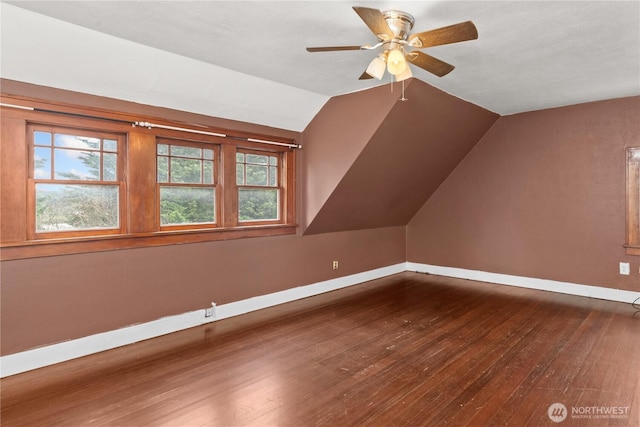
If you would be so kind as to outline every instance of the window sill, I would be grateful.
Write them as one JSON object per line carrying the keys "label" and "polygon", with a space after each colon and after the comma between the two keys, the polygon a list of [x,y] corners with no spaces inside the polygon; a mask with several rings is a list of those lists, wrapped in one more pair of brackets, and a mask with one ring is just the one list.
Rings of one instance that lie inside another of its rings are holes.
{"label": "window sill", "polygon": [[640,256],[640,246],[625,245],[626,254],[629,255],[636,256]]}
{"label": "window sill", "polygon": [[296,234],[297,225],[279,225],[268,225],[237,227],[225,229],[219,228],[208,230],[192,230],[164,231],[155,233],[119,235],[80,238],[37,240],[13,243],[0,243],[0,261],[44,257],[94,252],[183,244],[237,239],[255,237],[263,237]]}

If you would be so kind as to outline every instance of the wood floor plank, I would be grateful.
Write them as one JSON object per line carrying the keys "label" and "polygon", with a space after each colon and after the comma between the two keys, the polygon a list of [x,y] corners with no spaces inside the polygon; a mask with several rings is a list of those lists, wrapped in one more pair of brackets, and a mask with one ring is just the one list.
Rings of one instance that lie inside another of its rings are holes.
{"label": "wood floor plank", "polygon": [[[553,425],[546,411],[553,402],[564,403],[569,415],[561,426],[640,426],[640,317],[630,305],[553,293],[412,273],[401,274],[221,321],[19,375],[2,379],[0,421],[3,426],[368,426],[534,426]],[[602,406],[629,408],[624,417],[571,418],[571,410],[594,411]]]}

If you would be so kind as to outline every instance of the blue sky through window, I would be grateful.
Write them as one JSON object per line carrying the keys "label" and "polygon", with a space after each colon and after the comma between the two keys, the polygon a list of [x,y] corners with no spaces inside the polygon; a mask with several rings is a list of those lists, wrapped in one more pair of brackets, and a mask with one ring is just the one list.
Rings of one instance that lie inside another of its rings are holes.
{"label": "blue sky through window", "polygon": [[[53,134],[49,132],[35,131],[34,136],[34,179],[59,179],[100,180],[100,168],[107,169],[103,179],[115,181],[117,177],[115,172],[116,164],[117,140],[64,134]],[[94,167],[89,167],[85,161],[94,157]],[[111,153],[101,153],[101,148],[106,151]]]}

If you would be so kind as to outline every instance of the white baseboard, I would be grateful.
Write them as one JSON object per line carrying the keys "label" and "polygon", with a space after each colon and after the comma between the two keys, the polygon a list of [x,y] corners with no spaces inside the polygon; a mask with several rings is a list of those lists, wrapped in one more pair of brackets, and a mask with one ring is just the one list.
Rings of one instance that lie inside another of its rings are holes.
{"label": "white baseboard", "polygon": [[339,289],[403,272],[408,271],[528,288],[628,303],[632,303],[640,296],[639,292],[533,278],[480,271],[407,262],[286,290],[217,306],[214,317],[204,317],[204,309],[181,314],[94,335],[29,350],[0,357],[0,379],[9,376],[92,354],[126,345],[219,320]]}
{"label": "white baseboard", "polygon": [[218,306],[215,307],[215,316],[207,318],[204,314],[204,309],[162,318],[157,320],[42,347],[0,357],[0,379],[9,376],[92,354],[153,338],[230,317],[316,295],[406,271],[406,263],[402,263],[390,266],[286,290]]}
{"label": "white baseboard", "polygon": [[471,280],[548,291],[627,303],[631,304],[640,296],[640,292],[578,284],[574,283],[510,275],[480,271],[407,262],[407,271],[410,271]]}

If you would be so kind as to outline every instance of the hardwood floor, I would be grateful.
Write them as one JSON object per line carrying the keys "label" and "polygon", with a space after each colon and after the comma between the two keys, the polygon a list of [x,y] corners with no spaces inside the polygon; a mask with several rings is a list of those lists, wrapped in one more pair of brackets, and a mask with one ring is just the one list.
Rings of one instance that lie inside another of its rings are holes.
{"label": "hardwood floor", "polygon": [[[640,314],[627,304],[412,273],[402,274],[230,319],[4,379],[1,384],[1,426],[75,426],[98,425],[123,426],[366,426],[640,426]],[[567,418],[558,424],[551,421],[547,409],[555,402],[565,405]]]}

